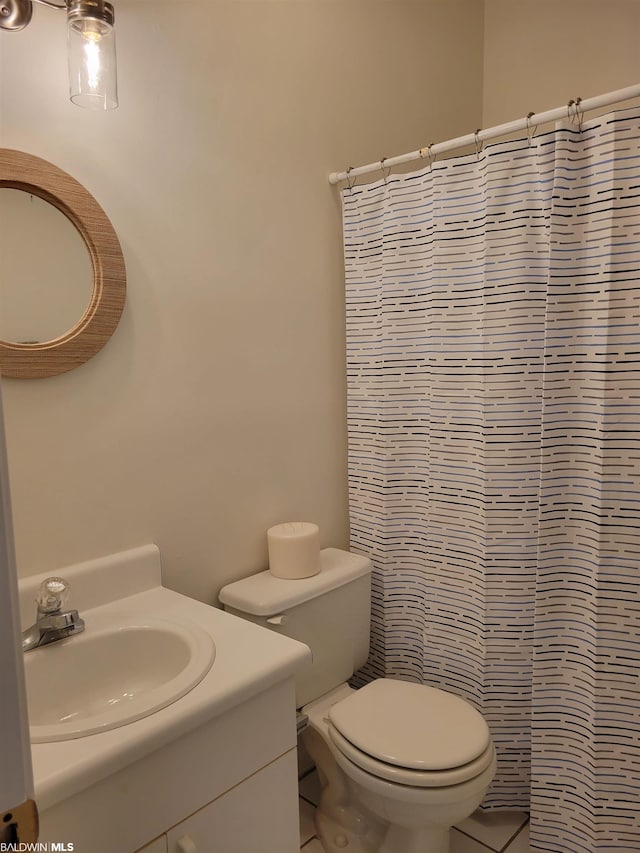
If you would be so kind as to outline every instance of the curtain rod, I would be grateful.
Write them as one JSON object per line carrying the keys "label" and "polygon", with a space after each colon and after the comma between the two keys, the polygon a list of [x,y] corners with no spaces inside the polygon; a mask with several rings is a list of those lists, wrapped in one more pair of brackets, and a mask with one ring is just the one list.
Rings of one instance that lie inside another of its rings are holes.
{"label": "curtain rod", "polygon": [[484,141],[512,133],[525,130],[530,131],[532,125],[540,125],[566,117],[580,119],[584,112],[606,106],[626,100],[640,97],[640,83],[632,86],[587,99],[570,100],[567,105],[539,113],[531,113],[524,118],[455,138],[445,142],[429,145],[412,152],[390,158],[384,158],[377,162],[339,172],[334,172],[329,175],[329,184],[336,184],[343,180],[350,180],[358,176],[376,171],[383,171],[394,166],[425,158],[432,162],[438,154],[473,145],[479,146]]}

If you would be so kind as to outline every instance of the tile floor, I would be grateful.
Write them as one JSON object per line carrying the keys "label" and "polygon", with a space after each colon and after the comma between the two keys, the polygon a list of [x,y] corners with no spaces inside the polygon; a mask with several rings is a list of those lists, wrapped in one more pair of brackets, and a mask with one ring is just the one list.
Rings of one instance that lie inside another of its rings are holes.
{"label": "tile floor", "polygon": [[[477,812],[452,831],[451,853],[529,853],[528,815],[519,812],[499,813],[483,813]],[[319,783],[316,770],[310,770],[300,780],[300,843],[302,853],[325,853],[321,843],[315,836],[314,814],[319,794]]]}

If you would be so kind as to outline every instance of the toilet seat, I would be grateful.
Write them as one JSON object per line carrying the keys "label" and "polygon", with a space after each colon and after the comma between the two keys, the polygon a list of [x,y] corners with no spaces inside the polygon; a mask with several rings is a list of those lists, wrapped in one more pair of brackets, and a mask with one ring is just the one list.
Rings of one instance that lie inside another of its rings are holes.
{"label": "toilet seat", "polygon": [[479,712],[464,699],[436,688],[390,679],[377,679],[333,705],[329,711],[329,733],[332,743],[345,757],[364,770],[380,778],[406,785],[421,787],[437,787],[458,784],[482,773],[493,759],[494,753],[487,724]]}

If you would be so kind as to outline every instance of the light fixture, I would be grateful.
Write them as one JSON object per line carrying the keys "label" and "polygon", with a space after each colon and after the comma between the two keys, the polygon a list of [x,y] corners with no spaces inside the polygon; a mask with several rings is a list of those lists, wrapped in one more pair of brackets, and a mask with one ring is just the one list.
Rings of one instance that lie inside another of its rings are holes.
{"label": "light fixture", "polygon": [[[33,0],[50,8],[66,10],[68,30],[68,63],[70,100],[79,106],[96,109],[113,109],[118,107],[114,23],[114,7],[106,0],[68,0],[62,5],[46,0]],[[0,0],[0,29],[15,31],[27,26],[32,16],[32,0],[6,0]]]}

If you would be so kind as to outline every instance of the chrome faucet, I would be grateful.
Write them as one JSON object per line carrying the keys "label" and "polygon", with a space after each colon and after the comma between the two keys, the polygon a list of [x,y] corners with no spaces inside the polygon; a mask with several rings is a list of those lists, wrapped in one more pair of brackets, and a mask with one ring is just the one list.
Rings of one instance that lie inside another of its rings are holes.
{"label": "chrome faucet", "polygon": [[69,593],[69,584],[63,578],[51,577],[44,580],[40,587],[37,599],[37,611],[36,622],[22,633],[22,650],[25,652],[41,646],[55,642],[83,631],[85,626],[84,622],[80,617],[77,610],[63,610]]}

